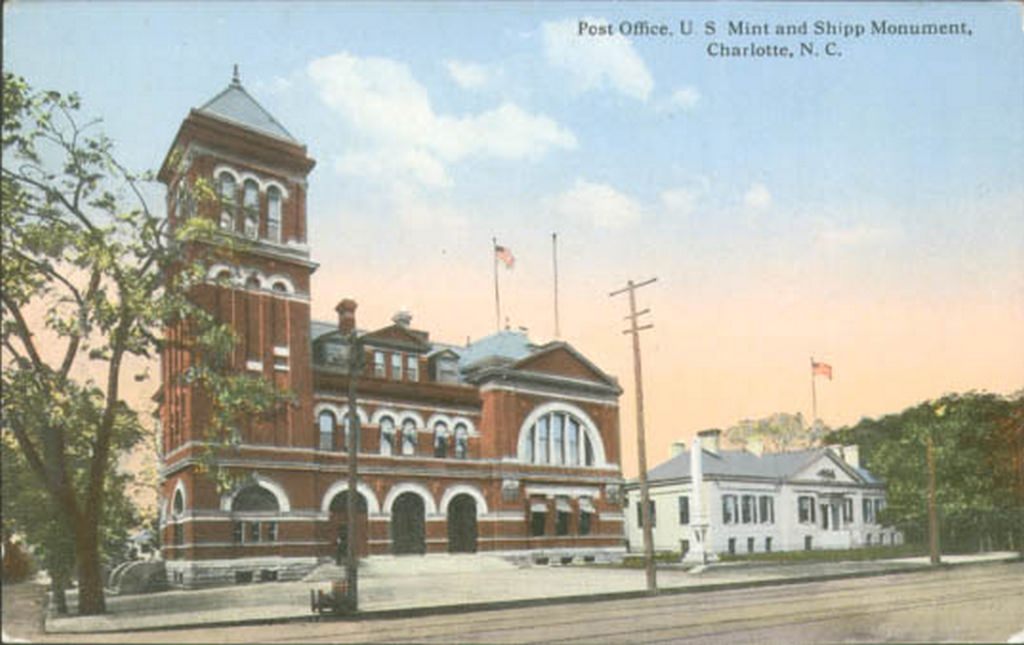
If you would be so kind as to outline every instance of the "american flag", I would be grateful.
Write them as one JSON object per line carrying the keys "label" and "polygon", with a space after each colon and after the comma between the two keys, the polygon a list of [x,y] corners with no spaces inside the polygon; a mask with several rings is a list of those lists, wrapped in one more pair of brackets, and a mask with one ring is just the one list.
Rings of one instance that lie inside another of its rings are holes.
{"label": "american flag", "polygon": [[824,363],[812,361],[812,376],[821,375],[826,377],[830,380],[832,380],[832,369],[831,365]]}
{"label": "american flag", "polygon": [[512,269],[515,263],[515,259],[511,251],[506,247],[499,245],[495,245],[494,249],[496,258],[504,263],[507,269]]}

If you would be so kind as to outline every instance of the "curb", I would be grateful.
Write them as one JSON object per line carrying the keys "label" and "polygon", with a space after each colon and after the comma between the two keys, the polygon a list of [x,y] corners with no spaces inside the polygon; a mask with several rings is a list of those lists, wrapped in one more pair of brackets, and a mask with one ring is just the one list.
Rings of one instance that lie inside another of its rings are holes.
{"label": "curb", "polygon": [[[146,627],[133,627],[118,629],[102,629],[87,631],[54,631],[44,628],[46,635],[73,637],[78,634],[143,633],[148,632],[238,626],[249,626],[384,619],[411,618],[433,615],[444,615],[557,605],[564,605],[665,596],[759,588],[841,580],[949,570],[954,568],[979,567],[1010,564],[1024,561],[1024,557],[977,562],[945,563],[935,566],[924,564],[905,565],[885,570],[862,571],[783,578],[703,584],[661,589],[653,594],[640,590],[496,601],[363,611],[351,616],[317,615],[288,616],[278,618],[184,623]],[[45,624],[51,616],[47,607]]]}

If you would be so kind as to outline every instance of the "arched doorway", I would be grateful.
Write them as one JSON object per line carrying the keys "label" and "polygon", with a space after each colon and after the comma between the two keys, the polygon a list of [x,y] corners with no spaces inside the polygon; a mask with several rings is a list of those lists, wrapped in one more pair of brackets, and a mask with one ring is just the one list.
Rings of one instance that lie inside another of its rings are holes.
{"label": "arched doorway", "polygon": [[398,496],[392,505],[391,516],[391,528],[392,550],[394,554],[422,554],[426,552],[425,535],[425,509],[423,499],[415,493],[407,492]]}
{"label": "arched doorway", "polygon": [[[339,493],[332,498],[329,508],[335,548],[334,557],[339,563],[346,556],[348,547],[347,518],[348,490]],[[361,493],[357,493],[356,504],[356,543],[358,557],[368,556],[368,515],[366,499]]]}
{"label": "arched doorway", "polygon": [[477,549],[477,511],[476,500],[469,494],[459,494],[453,498],[449,504],[447,512],[448,550],[452,553],[475,553]]}

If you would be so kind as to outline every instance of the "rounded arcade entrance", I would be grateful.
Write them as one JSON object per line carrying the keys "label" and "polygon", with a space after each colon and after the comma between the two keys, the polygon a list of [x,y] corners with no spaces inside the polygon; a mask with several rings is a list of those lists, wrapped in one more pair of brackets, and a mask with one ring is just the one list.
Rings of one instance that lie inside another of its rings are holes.
{"label": "rounded arcade entrance", "polygon": [[[345,490],[339,493],[332,498],[330,505],[330,511],[331,525],[334,531],[335,559],[340,563],[347,555],[348,542],[347,521],[347,503],[349,491]],[[362,557],[368,556],[368,515],[366,499],[361,493],[357,493],[356,502],[356,538],[357,556]]]}
{"label": "rounded arcade entrance", "polygon": [[426,552],[425,531],[425,509],[423,499],[415,493],[407,492],[400,495],[393,503],[391,513],[391,537],[393,554],[422,554]]}
{"label": "rounded arcade entrance", "polygon": [[477,549],[477,507],[476,500],[468,494],[459,494],[453,498],[448,507],[447,514],[448,547],[449,553],[475,553]]}

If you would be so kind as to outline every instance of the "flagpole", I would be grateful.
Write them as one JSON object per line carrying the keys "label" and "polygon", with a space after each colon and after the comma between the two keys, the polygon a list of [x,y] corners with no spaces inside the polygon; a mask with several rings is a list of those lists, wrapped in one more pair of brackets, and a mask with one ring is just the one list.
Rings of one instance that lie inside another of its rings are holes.
{"label": "flagpole", "polygon": [[553,260],[554,282],[554,308],[555,338],[560,338],[559,309],[558,290],[558,272],[557,249],[557,233],[552,232],[552,250]]}
{"label": "flagpole", "polygon": [[496,330],[500,332],[501,328],[501,318],[500,297],[498,275],[498,266],[497,247],[496,236],[492,240],[493,247],[492,252],[494,267],[495,304],[496,310]]}
{"label": "flagpole", "polygon": [[811,373],[812,395],[812,418],[811,427],[814,428],[817,420],[816,388],[815,377],[814,360],[812,355],[811,360]]}

